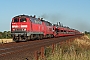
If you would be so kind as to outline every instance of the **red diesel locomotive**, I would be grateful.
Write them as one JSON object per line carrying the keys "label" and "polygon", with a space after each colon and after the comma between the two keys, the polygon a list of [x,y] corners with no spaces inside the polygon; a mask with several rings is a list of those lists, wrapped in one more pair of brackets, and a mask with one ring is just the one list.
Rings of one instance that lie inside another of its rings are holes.
{"label": "red diesel locomotive", "polygon": [[25,41],[37,39],[50,38],[63,36],[67,36],[71,35],[80,34],[80,32],[74,29],[71,29],[66,27],[60,26],[60,22],[59,25],[50,23],[50,22],[43,20],[43,18],[39,19],[41,18],[36,18],[35,14],[32,18],[32,16],[24,15],[19,15],[14,17],[13,16],[11,23],[11,36],[12,36],[14,41],[16,42],[21,41]]}

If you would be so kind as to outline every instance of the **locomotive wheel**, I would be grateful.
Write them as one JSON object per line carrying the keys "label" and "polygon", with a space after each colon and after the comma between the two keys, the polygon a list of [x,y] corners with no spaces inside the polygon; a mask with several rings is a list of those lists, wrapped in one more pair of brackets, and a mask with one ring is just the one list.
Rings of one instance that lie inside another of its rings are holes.
{"label": "locomotive wheel", "polygon": [[30,40],[30,36],[28,36],[27,39],[28,42]]}
{"label": "locomotive wheel", "polygon": [[41,39],[41,35],[37,35],[37,39],[40,40]]}
{"label": "locomotive wheel", "polygon": [[13,37],[13,41],[15,42],[19,42],[18,37],[14,36]]}
{"label": "locomotive wheel", "polygon": [[30,37],[31,40],[34,40],[34,38],[32,34]]}
{"label": "locomotive wheel", "polygon": [[19,40],[14,38],[13,37],[13,41],[18,42],[19,42]]}
{"label": "locomotive wheel", "polygon": [[49,37],[50,39],[52,35],[50,33]]}
{"label": "locomotive wheel", "polygon": [[24,37],[23,41],[26,42],[27,41],[27,37]]}
{"label": "locomotive wheel", "polygon": [[40,40],[44,39],[43,38],[43,35],[40,35]]}
{"label": "locomotive wheel", "polygon": [[53,36],[54,35],[51,35],[51,39]]}

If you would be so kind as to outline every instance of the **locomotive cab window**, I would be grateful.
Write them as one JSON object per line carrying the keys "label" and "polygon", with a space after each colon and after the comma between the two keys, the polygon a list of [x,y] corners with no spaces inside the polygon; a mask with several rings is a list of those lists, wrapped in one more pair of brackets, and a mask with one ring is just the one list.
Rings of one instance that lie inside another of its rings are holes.
{"label": "locomotive cab window", "polygon": [[13,22],[19,22],[19,19],[18,18],[14,18]]}
{"label": "locomotive cab window", "polygon": [[66,32],[66,30],[63,31]]}
{"label": "locomotive cab window", "polygon": [[26,18],[22,18],[21,17],[20,22],[27,22]]}
{"label": "locomotive cab window", "polygon": [[59,31],[63,32],[65,31],[61,30]]}

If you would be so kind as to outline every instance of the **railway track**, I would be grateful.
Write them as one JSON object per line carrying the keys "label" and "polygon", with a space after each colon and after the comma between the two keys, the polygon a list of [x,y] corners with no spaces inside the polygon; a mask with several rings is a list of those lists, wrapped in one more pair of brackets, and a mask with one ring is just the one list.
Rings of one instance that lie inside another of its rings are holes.
{"label": "railway track", "polygon": [[[41,46],[42,47],[48,46],[54,43],[56,43],[67,40],[72,38],[79,37],[77,36],[70,36],[68,37],[64,37],[56,38],[46,39],[33,41],[23,42],[17,43],[13,43],[0,45],[0,59],[3,60],[15,60],[20,59],[18,60],[22,60],[22,56],[23,57],[27,56],[25,54],[30,53],[31,56],[31,53],[34,55],[32,52],[37,51],[35,50],[40,50]],[[25,52],[26,52],[27,53],[25,53]],[[18,57],[18,55],[19,55],[19,56]],[[17,59],[16,59],[16,58],[17,58]]]}

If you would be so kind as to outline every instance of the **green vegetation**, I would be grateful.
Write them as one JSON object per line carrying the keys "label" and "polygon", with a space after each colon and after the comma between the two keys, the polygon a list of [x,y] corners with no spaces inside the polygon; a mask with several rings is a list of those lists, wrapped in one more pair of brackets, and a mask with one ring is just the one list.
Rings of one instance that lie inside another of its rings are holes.
{"label": "green vegetation", "polygon": [[90,34],[90,32],[86,31],[84,32],[86,35]]}
{"label": "green vegetation", "polygon": [[10,31],[3,31],[5,32],[0,32],[0,39],[6,39],[11,38],[10,32],[11,33]]}
{"label": "green vegetation", "polygon": [[84,32],[86,36],[87,35],[90,39],[90,32],[86,31]]}

